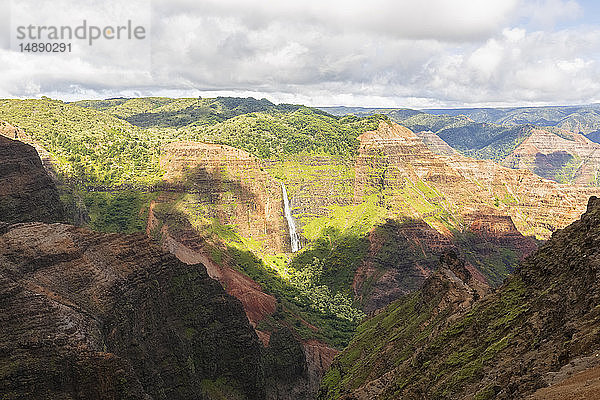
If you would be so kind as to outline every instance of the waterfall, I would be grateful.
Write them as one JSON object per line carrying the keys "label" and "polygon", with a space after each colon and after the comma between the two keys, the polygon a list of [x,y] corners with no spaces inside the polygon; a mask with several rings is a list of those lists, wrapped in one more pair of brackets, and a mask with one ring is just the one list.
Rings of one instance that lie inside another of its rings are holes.
{"label": "waterfall", "polygon": [[281,185],[282,189],[282,193],[284,204],[284,212],[288,225],[289,232],[292,252],[297,252],[300,248],[300,242],[298,234],[296,228],[295,222],[291,213],[286,189],[284,184],[282,181]]}

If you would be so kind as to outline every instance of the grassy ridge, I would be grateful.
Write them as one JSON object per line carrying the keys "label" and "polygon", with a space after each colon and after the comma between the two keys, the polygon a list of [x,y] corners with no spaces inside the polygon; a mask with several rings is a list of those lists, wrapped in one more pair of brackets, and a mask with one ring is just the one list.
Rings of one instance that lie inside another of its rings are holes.
{"label": "grassy ridge", "polygon": [[357,152],[359,142],[355,139],[364,131],[376,129],[382,116],[373,116],[365,118],[348,117],[338,118],[304,107],[289,113],[252,113],[236,117],[219,124],[202,129],[198,128],[191,129],[191,137],[195,140],[223,144],[243,149],[260,158],[266,158],[279,155],[298,154],[304,152],[347,156],[353,156]]}
{"label": "grassy ridge", "polygon": [[[516,277],[504,287],[494,303],[490,301],[478,304],[474,309],[456,322],[447,325],[448,309],[441,309],[434,313],[447,287],[443,287],[436,296],[430,297],[420,290],[389,305],[383,312],[361,324],[357,329],[357,333],[348,347],[336,360],[334,366],[328,371],[322,383],[324,395],[320,399],[338,399],[340,394],[350,392],[406,362],[415,354],[420,353],[414,368],[401,368],[396,379],[378,398],[385,399],[394,399],[402,396],[406,387],[423,388],[435,393],[434,398],[452,398],[453,393],[459,392],[466,382],[475,382],[482,377],[483,366],[493,360],[500,351],[505,348],[523,321],[522,314],[528,310],[523,282]],[[485,398],[486,387],[474,398]],[[473,331],[477,332],[477,341],[472,337]],[[443,382],[437,389],[433,383]]]}
{"label": "grassy ridge", "polygon": [[132,124],[142,127],[172,127],[177,128],[189,125],[213,125],[239,115],[255,112],[290,112],[300,107],[295,105],[276,105],[265,99],[220,97],[214,98],[172,98],[149,97],[145,98],[136,98],[128,99],[124,98],[95,101],[81,101],[73,103],[82,107],[103,111],[126,120]]}

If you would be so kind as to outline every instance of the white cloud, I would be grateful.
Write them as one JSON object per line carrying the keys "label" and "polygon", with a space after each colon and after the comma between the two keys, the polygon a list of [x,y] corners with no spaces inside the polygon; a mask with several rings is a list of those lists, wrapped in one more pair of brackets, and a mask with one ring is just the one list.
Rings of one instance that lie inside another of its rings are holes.
{"label": "white cloud", "polygon": [[523,39],[526,35],[526,30],[522,28],[518,28],[517,27],[513,28],[506,28],[502,30],[502,33],[505,38],[510,42],[517,42]]}
{"label": "white cloud", "polygon": [[[144,48],[131,48],[99,43],[77,54],[48,56],[30,55],[0,50],[0,96],[32,96],[48,94],[63,98],[106,97],[118,95],[251,95],[279,101],[319,105],[411,106],[415,107],[451,105],[591,102],[598,100],[600,28],[569,27],[558,31],[544,27],[575,18],[581,8],[575,1],[475,0],[366,1],[308,0],[303,2],[230,0],[154,0],[152,13],[151,64]],[[42,9],[47,17],[77,6],[90,20],[107,21],[107,15],[87,0],[83,6],[74,0],[55,0],[50,8]],[[136,15],[134,11],[121,10],[121,15]]]}

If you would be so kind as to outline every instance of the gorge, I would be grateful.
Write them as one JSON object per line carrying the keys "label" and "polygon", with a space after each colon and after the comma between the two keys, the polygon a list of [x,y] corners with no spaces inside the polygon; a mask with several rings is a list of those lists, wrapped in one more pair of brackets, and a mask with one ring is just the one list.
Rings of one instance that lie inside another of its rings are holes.
{"label": "gorge", "polygon": [[[0,224],[3,320],[22,309],[0,338],[6,356],[0,360],[0,389],[16,399],[44,388],[67,398],[120,398],[124,397],[234,399],[395,398],[400,392],[408,398],[451,398],[492,392],[500,398],[512,398],[558,382],[512,369],[508,365],[525,359],[547,372],[593,351],[595,286],[586,284],[592,299],[583,305],[581,289],[567,282],[593,278],[593,266],[580,267],[569,254],[579,248],[593,260],[595,200],[587,201],[600,190],[588,181],[595,167],[595,147],[586,139],[545,141],[547,131],[534,132],[502,162],[472,157],[443,140],[443,132],[414,131],[383,116],[336,116],[302,106],[277,105],[256,99],[173,99],[141,98],[67,103],[51,100],[5,100],[0,107],[0,171]],[[577,179],[558,183],[551,168],[541,174],[524,157],[508,162],[538,141],[553,144],[545,152],[560,150],[586,158]],[[558,296],[570,296],[585,318],[561,311],[585,340],[573,332],[568,349],[542,327],[532,333],[519,324],[530,314],[553,325]],[[542,333],[554,344],[539,344],[552,365],[540,364],[526,349],[525,340],[543,340]],[[560,277],[560,289],[549,277],[534,277],[553,256],[576,269],[563,275],[557,260],[547,275]],[[60,369],[68,369],[71,379],[55,383]],[[518,388],[503,394],[496,388],[519,382]],[[35,149],[14,137],[45,151],[43,165]],[[519,356],[503,354],[504,349],[517,349]],[[587,210],[587,216],[560,234]],[[464,391],[452,388],[456,382],[466,385]],[[487,374],[497,366],[499,377]],[[38,376],[36,385],[24,376]],[[570,240],[562,246],[556,237]],[[481,336],[485,324],[493,327]]]}

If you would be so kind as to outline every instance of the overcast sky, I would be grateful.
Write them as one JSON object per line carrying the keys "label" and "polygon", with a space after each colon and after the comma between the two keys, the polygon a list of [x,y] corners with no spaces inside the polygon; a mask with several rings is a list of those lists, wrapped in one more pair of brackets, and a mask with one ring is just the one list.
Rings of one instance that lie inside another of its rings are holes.
{"label": "overcast sky", "polygon": [[[600,2],[577,0],[306,0],[181,0],[129,1],[55,0],[51,1],[15,0],[11,8],[8,0],[0,0],[0,23],[5,31],[0,39],[0,97],[39,97],[43,95],[66,100],[123,96],[168,96],[177,97],[226,95],[264,97],[276,102],[299,103],[316,106],[332,105],[398,107],[447,107],[600,103]],[[16,27],[30,25],[80,25],[83,20],[102,27],[132,22],[145,28],[148,34],[145,40],[99,40],[90,47],[85,41],[75,40],[71,54],[29,54],[19,52]]]}

